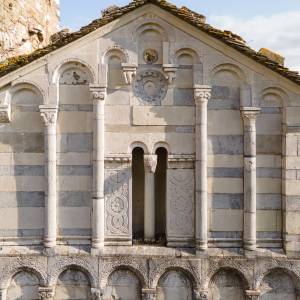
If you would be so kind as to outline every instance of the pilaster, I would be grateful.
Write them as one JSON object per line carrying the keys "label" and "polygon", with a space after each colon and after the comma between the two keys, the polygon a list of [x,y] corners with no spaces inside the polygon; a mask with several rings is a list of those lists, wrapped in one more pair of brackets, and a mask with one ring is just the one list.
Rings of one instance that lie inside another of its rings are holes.
{"label": "pilaster", "polygon": [[44,131],[45,135],[45,149],[46,175],[45,175],[47,184],[46,187],[45,219],[44,246],[48,248],[56,247],[57,231],[57,202],[56,171],[56,164],[57,160],[56,155],[56,129],[58,109],[56,105],[40,105],[40,111],[45,127]]}
{"label": "pilaster", "polygon": [[256,249],[256,118],[259,112],[260,112],[260,108],[254,107],[243,107],[241,110],[242,117],[244,122],[244,249],[252,251]]}
{"label": "pilaster", "polygon": [[144,155],[145,182],[144,209],[144,240],[150,242],[155,241],[155,172],[157,165],[157,155]]}
{"label": "pilaster", "polygon": [[92,84],[94,85],[90,85],[90,91],[92,96],[93,102],[93,117],[94,121],[93,128],[93,197],[92,220],[92,247],[98,249],[102,247],[104,243],[104,173],[104,166],[105,132],[105,123],[104,125],[105,117],[105,109],[106,87],[101,85],[96,85]]}
{"label": "pilaster", "polygon": [[194,88],[194,95],[196,107],[195,142],[196,140],[196,153],[195,176],[196,181],[195,186],[195,193],[196,197],[195,201],[196,217],[196,227],[195,231],[196,237],[196,246],[197,250],[206,250],[208,246],[208,215],[207,192],[207,106],[208,102],[211,97],[211,87],[204,85],[196,85]]}

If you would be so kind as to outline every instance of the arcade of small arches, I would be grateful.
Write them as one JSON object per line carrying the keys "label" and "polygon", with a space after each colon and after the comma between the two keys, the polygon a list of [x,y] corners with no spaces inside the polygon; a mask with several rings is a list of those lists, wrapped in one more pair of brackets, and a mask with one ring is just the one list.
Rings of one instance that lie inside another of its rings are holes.
{"label": "arcade of small arches", "polygon": [[72,299],[86,299],[113,300],[117,299],[130,300],[221,300],[229,299],[242,300],[280,300],[284,299],[293,300],[298,300],[300,295],[298,275],[292,271],[281,267],[275,267],[260,273],[255,278],[256,282],[252,283],[244,272],[229,266],[220,268],[207,275],[207,279],[203,280],[196,275],[194,269],[187,267],[169,267],[159,268],[158,264],[162,262],[156,262],[158,270],[152,270],[147,274],[129,265],[112,266],[108,265],[101,268],[99,277],[89,271],[87,266],[73,264],[69,265],[64,265],[56,270],[49,270],[49,276],[35,266],[20,266],[16,269],[11,269],[9,273],[2,277],[1,290],[1,299],[11,300],[20,299],[28,300],[39,299],[51,299],[55,300]]}

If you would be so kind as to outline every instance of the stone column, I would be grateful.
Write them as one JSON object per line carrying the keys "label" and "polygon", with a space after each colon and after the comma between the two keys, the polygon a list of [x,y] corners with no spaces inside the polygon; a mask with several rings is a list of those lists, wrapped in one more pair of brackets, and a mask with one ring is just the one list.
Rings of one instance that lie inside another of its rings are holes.
{"label": "stone column", "polygon": [[248,300],[258,300],[260,295],[260,292],[255,290],[246,290],[246,295]]}
{"label": "stone column", "polygon": [[259,114],[260,109],[256,107],[243,107],[241,110],[242,117],[244,122],[244,249],[252,251],[256,249],[256,119],[258,112]]}
{"label": "stone column", "polygon": [[0,288],[0,300],[6,300],[7,290],[6,288]]}
{"label": "stone column", "polygon": [[56,247],[57,231],[57,208],[56,165],[56,129],[57,117],[58,109],[56,105],[41,105],[40,110],[41,116],[45,125],[45,131],[44,129],[45,139],[45,163],[46,175],[45,175],[47,183],[46,190],[45,217],[45,225],[44,242],[44,246],[48,248]]}
{"label": "stone column", "polygon": [[105,114],[104,109],[105,111],[106,86],[96,85],[92,84],[94,85],[90,85],[90,90],[92,95],[93,103],[93,117],[94,121],[93,130],[93,191],[92,224],[92,248],[98,249],[102,247],[104,243],[104,211],[105,207],[104,198],[104,182],[105,138]]}
{"label": "stone column", "polygon": [[38,291],[39,297],[39,299],[46,300],[52,300],[54,297],[54,288],[52,287],[39,287]]}
{"label": "stone column", "polygon": [[156,300],[157,296],[157,293],[155,289],[143,289],[142,292],[142,300]]}
{"label": "stone column", "polygon": [[195,176],[196,190],[195,196],[196,222],[196,246],[197,250],[206,250],[208,246],[208,215],[207,192],[207,105],[211,95],[211,86],[196,85],[194,88],[194,95],[196,107],[195,141],[196,151]]}
{"label": "stone column", "polygon": [[145,184],[144,207],[144,240],[150,242],[155,241],[155,172],[157,164],[157,155],[144,155],[145,179]]}

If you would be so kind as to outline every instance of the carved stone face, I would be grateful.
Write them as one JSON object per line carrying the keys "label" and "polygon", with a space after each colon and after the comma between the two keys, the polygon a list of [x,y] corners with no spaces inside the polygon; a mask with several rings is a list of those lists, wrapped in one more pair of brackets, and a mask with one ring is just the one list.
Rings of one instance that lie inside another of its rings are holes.
{"label": "carved stone face", "polygon": [[166,95],[168,86],[165,77],[159,71],[153,70],[146,70],[148,71],[143,71],[137,74],[134,86],[134,90],[135,96],[144,102],[143,104],[159,105],[161,101]]}

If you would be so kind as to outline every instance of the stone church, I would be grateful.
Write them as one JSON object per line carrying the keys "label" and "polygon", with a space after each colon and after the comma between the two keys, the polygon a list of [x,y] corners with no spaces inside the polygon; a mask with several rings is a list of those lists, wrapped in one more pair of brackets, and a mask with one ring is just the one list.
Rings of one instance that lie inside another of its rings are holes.
{"label": "stone church", "polygon": [[73,33],[59,32],[48,46],[30,53],[11,58],[0,64],[0,299],[11,300],[20,299],[185,300],[203,299],[216,300],[300,300],[300,75],[286,68],[282,57],[266,49],[256,52],[239,36],[229,31],[221,31],[206,23],[205,17],[184,7],[179,8],[164,0],[136,0],[123,7],[112,6],[102,12],[102,17]]}

